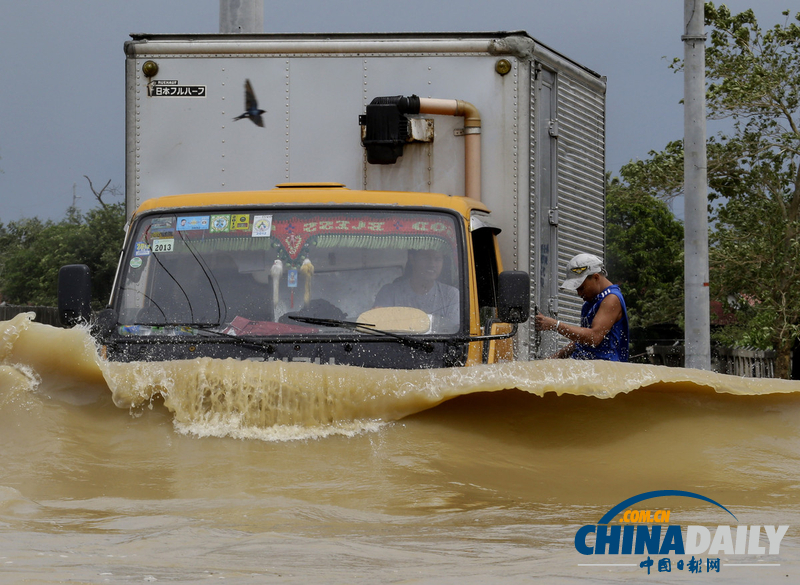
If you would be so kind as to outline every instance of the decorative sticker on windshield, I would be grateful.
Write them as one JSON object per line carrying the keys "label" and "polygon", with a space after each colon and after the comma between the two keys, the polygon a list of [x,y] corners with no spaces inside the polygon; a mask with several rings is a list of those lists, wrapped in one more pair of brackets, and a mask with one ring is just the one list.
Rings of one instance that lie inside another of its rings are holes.
{"label": "decorative sticker on windshield", "polygon": [[174,237],[174,230],[171,228],[163,228],[153,229],[149,228],[146,232],[145,237],[148,239]]}
{"label": "decorative sticker on windshield", "polygon": [[249,214],[235,214],[231,216],[232,226],[231,231],[250,231],[250,218]]}
{"label": "decorative sticker on windshield", "polygon": [[424,217],[395,217],[391,218],[383,217],[356,219],[323,217],[317,218],[312,217],[307,219],[280,219],[273,222],[271,234],[279,240],[291,259],[296,259],[302,249],[311,238],[324,235],[355,235],[384,236],[400,236],[416,238],[437,239],[447,243],[455,249],[456,235],[452,222],[438,218]]}
{"label": "decorative sticker on windshield", "polygon": [[231,225],[231,215],[212,215],[210,218],[210,233],[216,233],[229,232]]}
{"label": "decorative sticker on windshield", "polygon": [[162,217],[160,218],[154,218],[146,231],[146,239],[169,237],[172,237],[174,233],[174,225],[172,217]]}
{"label": "decorative sticker on windshield", "polygon": [[252,237],[270,237],[272,225],[272,215],[255,215],[253,218],[253,222]]}
{"label": "decorative sticker on windshield", "polygon": [[178,217],[177,227],[178,231],[205,230],[209,229],[209,216],[195,216],[191,217]]}
{"label": "decorative sticker on windshield", "polygon": [[130,264],[131,268],[136,269],[137,269],[141,267],[143,263],[143,261],[141,257],[135,257],[130,260]]}
{"label": "decorative sticker on windshield", "polygon": [[136,242],[135,247],[135,256],[149,256],[151,252],[150,246],[145,242]]}
{"label": "decorative sticker on windshield", "polygon": [[162,218],[154,218],[151,222],[150,229],[167,229],[171,230],[173,227],[173,217],[164,217]]}
{"label": "decorative sticker on windshield", "polygon": [[172,252],[174,248],[174,238],[169,239],[154,239],[151,245],[152,252],[157,253],[165,253]]}

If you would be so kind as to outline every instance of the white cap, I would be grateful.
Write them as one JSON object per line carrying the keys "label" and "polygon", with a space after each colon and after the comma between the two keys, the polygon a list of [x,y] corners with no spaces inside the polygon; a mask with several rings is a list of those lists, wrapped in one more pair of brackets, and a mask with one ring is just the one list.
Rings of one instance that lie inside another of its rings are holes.
{"label": "white cap", "polygon": [[587,276],[598,273],[605,273],[602,260],[596,256],[589,254],[578,254],[569,261],[566,268],[566,277],[564,281],[561,285],[561,288],[571,290],[577,290],[585,280]]}

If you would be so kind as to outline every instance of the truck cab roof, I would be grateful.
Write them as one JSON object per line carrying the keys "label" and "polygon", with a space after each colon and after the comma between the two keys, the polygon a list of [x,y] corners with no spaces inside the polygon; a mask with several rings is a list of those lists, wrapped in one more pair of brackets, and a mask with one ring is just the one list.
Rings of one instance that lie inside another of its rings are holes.
{"label": "truck cab roof", "polygon": [[413,192],[352,190],[339,183],[283,183],[270,190],[201,193],[167,196],[149,199],[143,202],[135,212],[134,217],[150,211],[182,209],[248,207],[267,205],[303,206],[325,204],[348,205],[370,205],[412,207],[431,207],[449,209],[457,212],[465,218],[470,218],[473,211],[486,213],[490,210],[482,202],[469,198],[436,193],[421,193]]}

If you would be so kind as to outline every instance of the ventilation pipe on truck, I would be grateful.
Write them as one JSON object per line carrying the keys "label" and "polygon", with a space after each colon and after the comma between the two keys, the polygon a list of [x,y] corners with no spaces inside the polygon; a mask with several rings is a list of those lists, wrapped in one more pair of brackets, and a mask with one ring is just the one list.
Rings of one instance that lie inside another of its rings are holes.
{"label": "ventilation pipe on truck", "polygon": [[481,120],[479,110],[472,104],[463,100],[423,98],[413,95],[408,97],[400,96],[376,97],[366,108],[366,115],[360,116],[359,121],[365,128],[362,138],[362,145],[367,149],[367,161],[371,164],[394,164],[403,151],[403,147],[410,139],[406,114],[426,114],[459,116],[464,118],[465,156],[465,197],[481,200],[481,167],[480,146]]}

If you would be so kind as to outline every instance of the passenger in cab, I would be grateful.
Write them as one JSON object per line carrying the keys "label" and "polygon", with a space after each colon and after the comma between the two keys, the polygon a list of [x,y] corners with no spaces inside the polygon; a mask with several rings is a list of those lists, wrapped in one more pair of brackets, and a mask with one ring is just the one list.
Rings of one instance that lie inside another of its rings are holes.
{"label": "passenger in cab", "polygon": [[405,274],[393,282],[382,287],[376,296],[374,307],[391,307],[400,306],[417,308],[430,315],[442,317],[446,323],[445,330],[454,331],[458,329],[460,309],[459,304],[459,293],[458,288],[439,282],[444,264],[444,256],[441,252],[431,249],[409,250]]}
{"label": "passenger in cab", "polygon": [[628,318],[624,299],[619,287],[609,281],[601,259],[591,254],[578,254],[569,261],[566,270],[566,277],[560,288],[575,291],[584,301],[581,313],[581,326],[568,324],[538,313],[535,318],[536,328],[540,331],[555,331],[570,340],[569,344],[549,358],[596,359],[625,362],[629,359],[629,333]]}

